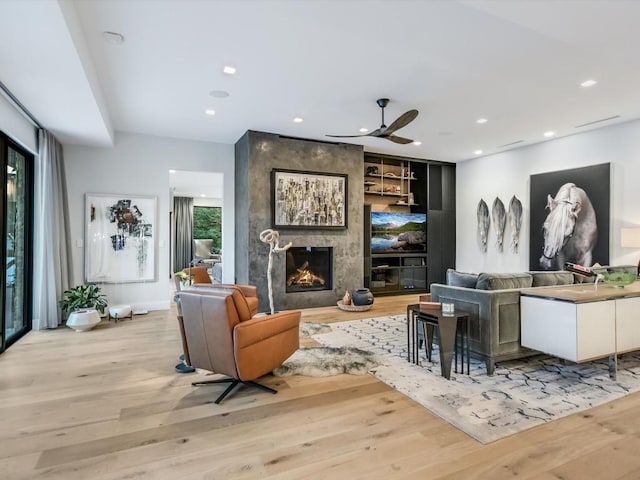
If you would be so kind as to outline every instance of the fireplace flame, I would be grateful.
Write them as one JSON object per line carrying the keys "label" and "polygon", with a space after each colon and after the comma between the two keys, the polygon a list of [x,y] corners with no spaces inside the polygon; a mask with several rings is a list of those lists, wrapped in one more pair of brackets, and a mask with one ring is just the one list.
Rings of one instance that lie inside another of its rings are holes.
{"label": "fireplace flame", "polygon": [[287,286],[296,285],[300,286],[311,287],[325,284],[325,280],[321,277],[317,275],[305,266],[304,268],[298,269],[296,273],[290,275],[287,281]]}

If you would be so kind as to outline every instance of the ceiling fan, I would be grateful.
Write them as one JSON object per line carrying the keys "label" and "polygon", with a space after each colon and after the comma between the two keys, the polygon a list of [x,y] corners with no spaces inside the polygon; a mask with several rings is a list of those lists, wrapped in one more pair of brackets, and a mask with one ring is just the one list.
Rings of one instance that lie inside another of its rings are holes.
{"label": "ceiling fan", "polygon": [[327,135],[325,136],[336,138],[351,138],[369,136],[383,138],[399,144],[408,144],[413,142],[414,140],[392,134],[397,130],[406,126],[416,118],[419,112],[414,109],[408,111],[403,114],[387,127],[384,120],[384,110],[390,100],[386,98],[381,98],[376,101],[377,105],[382,108],[382,122],[381,127],[369,133],[358,135]]}

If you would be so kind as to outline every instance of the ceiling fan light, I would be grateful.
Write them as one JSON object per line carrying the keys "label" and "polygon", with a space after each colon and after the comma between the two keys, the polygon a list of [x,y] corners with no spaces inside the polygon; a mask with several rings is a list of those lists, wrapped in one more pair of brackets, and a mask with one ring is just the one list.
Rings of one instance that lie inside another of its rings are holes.
{"label": "ceiling fan light", "polygon": [[423,143],[420,141],[416,140],[411,143],[416,146],[419,146]]}
{"label": "ceiling fan light", "polygon": [[367,128],[363,127],[358,130],[362,133],[367,133],[369,130]]}

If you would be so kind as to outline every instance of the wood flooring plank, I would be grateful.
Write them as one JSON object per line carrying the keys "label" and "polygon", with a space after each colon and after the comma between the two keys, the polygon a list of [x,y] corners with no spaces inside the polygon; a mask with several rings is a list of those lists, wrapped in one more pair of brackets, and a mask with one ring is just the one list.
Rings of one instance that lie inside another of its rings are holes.
{"label": "wood flooring plank", "polygon": [[[481,444],[370,375],[323,377],[265,377],[263,382],[280,390],[276,396],[244,388],[218,406],[211,404],[221,387],[192,387],[190,383],[200,376],[175,374],[181,343],[173,306],[168,312],[155,312],[116,324],[103,322],[94,330],[80,334],[65,328],[27,334],[0,357],[0,478],[9,480],[44,479],[50,480],[277,479],[281,480],[318,479],[492,479],[513,478],[530,480],[606,478],[628,480],[640,478],[640,415],[640,394],[627,395],[619,400],[537,427],[487,445]],[[341,312],[336,306],[303,310],[303,320],[329,323],[391,314],[404,316],[407,303],[417,303],[418,295],[377,298],[370,312]],[[303,344],[314,344],[314,339],[304,339]]]}

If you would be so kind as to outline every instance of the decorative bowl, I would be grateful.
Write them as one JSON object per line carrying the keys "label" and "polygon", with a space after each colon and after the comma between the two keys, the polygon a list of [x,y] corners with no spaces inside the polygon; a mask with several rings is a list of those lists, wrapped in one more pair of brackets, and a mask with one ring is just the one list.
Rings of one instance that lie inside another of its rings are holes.
{"label": "decorative bowl", "polygon": [[636,281],[637,277],[636,273],[620,272],[603,272],[602,274],[604,283],[617,287],[623,287],[632,283]]}

